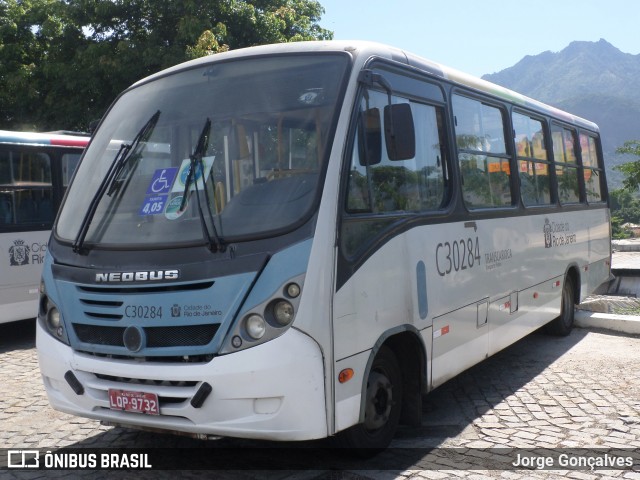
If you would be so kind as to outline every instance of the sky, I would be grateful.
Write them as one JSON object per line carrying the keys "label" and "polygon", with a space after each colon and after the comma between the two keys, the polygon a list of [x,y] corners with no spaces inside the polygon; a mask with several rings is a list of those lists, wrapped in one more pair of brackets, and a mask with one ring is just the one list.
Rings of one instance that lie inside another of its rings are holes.
{"label": "sky", "polygon": [[514,65],[527,55],[536,55],[546,51],[559,52],[573,41],[596,41],[604,39],[623,52],[636,55],[640,53],[640,1],[634,0],[318,0],[326,11],[318,25],[334,32],[334,40],[371,40],[395,46],[456,69],[478,76],[497,72]]}

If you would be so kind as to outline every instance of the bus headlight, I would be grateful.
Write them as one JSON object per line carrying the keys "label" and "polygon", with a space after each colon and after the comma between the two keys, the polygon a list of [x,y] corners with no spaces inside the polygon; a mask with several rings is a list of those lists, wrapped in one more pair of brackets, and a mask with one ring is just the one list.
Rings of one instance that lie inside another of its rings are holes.
{"label": "bus headlight", "polygon": [[47,316],[48,323],[51,329],[55,331],[57,331],[61,326],[61,320],[60,313],[56,307],[53,307],[48,311]]}
{"label": "bus headlight", "polygon": [[45,325],[50,334],[59,340],[67,344],[68,344],[68,341],[64,326],[61,315],[57,307],[48,300],[46,302],[48,308],[45,317]]}
{"label": "bus headlight", "polygon": [[265,285],[259,285],[255,287],[255,292],[251,293],[246,301],[248,305],[240,312],[231,326],[219,351],[222,355],[236,352],[262,344],[283,335],[293,324],[300,311],[300,307],[305,277],[304,273],[285,280],[274,288],[271,285],[273,273],[267,277]]}
{"label": "bus headlight", "polygon": [[245,330],[249,337],[255,340],[258,340],[263,337],[266,331],[266,322],[261,316],[256,314],[253,314],[248,316],[245,320]]}
{"label": "bus headlight", "polygon": [[54,338],[68,345],[70,344],[61,313],[54,302],[48,297],[43,283],[41,283],[40,290],[40,299],[37,320],[41,327]]}
{"label": "bus headlight", "polygon": [[288,325],[293,320],[294,316],[294,309],[291,303],[285,300],[277,300],[273,305],[272,310],[274,318],[277,322],[279,324],[283,326]]}

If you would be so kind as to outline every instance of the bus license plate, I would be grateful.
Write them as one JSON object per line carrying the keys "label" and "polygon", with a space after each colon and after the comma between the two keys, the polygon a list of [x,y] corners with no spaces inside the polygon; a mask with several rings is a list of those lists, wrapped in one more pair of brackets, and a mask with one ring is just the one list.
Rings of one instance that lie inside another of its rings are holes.
{"label": "bus license plate", "polygon": [[159,415],[159,404],[157,395],[153,393],[138,392],[113,389],[109,389],[109,394],[110,408],[116,410],[153,415]]}

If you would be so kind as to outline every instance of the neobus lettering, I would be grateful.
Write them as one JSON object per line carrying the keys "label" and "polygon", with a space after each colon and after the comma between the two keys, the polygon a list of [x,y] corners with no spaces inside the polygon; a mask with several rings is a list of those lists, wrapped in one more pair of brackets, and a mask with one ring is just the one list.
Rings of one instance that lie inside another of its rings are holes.
{"label": "neobus lettering", "polygon": [[96,273],[95,281],[99,283],[104,282],[122,282],[145,281],[174,280],[179,278],[179,270],[166,270],[164,271],[148,271],[126,272]]}

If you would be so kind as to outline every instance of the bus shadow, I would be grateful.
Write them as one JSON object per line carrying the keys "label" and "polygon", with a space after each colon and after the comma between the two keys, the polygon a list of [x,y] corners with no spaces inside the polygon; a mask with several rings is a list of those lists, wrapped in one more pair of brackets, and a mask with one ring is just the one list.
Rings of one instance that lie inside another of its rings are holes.
{"label": "bus shadow", "polygon": [[[76,443],[66,448],[86,448],[110,451],[148,453],[154,469],[154,478],[174,478],[178,470],[190,470],[190,478],[207,477],[206,472],[215,471],[224,478],[286,478],[298,471],[307,471],[307,478],[368,478],[365,471],[380,470],[401,471],[412,468],[434,449],[447,445],[448,440],[466,436],[480,419],[533,381],[551,364],[578,343],[588,334],[589,330],[575,329],[569,337],[559,338],[535,332],[449,381],[425,397],[422,427],[401,427],[390,448],[375,455],[371,452],[357,452],[360,456],[347,449],[335,449],[328,440],[309,442],[273,442],[227,438],[200,440],[182,436],[154,433],[115,427],[98,435]],[[345,472],[361,472],[356,477]]]}
{"label": "bus shadow", "polygon": [[[423,415],[422,426],[415,428],[401,428],[394,445],[410,445],[414,447],[437,447],[456,437],[462,437],[468,441],[477,435],[473,427],[475,423],[482,422],[485,415],[490,414],[484,422],[488,424],[498,422],[494,415],[490,415],[496,407],[514,396],[528,396],[522,390],[524,386],[531,383],[555,361],[585,338],[590,330],[574,329],[568,337],[557,337],[545,334],[542,330],[538,330],[448,381],[423,398]],[[533,398],[529,401],[536,403],[537,399]]]}
{"label": "bus shadow", "polygon": [[35,319],[29,319],[20,321],[0,324],[0,354],[17,350],[27,350],[35,347]]}

